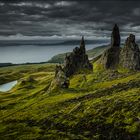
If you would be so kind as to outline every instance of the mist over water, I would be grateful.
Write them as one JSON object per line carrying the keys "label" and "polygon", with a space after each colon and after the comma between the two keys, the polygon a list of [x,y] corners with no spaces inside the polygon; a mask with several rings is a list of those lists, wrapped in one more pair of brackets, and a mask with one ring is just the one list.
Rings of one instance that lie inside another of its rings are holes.
{"label": "mist over water", "polygon": [[[53,56],[61,53],[68,52],[72,51],[76,46],[72,45],[48,45],[44,46],[34,45],[19,45],[15,46],[8,46],[0,47],[0,63],[12,63],[16,64],[21,63],[25,63],[29,62],[30,63],[41,62],[45,62],[52,58]],[[105,45],[102,43],[100,44],[87,44],[86,47],[87,50],[103,45]]]}

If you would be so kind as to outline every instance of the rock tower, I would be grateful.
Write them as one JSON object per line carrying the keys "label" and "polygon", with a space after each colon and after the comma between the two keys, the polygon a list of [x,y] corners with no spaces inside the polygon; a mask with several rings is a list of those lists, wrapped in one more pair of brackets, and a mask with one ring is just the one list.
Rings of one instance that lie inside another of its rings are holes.
{"label": "rock tower", "polygon": [[49,90],[51,90],[51,91],[58,88],[68,88],[69,86],[69,78],[67,77],[66,76],[63,69],[61,65],[56,65],[55,74],[55,76],[52,82],[51,83],[50,88],[49,86]]}
{"label": "rock tower", "polygon": [[120,63],[122,67],[127,68],[133,70],[140,70],[140,50],[138,46],[135,41],[135,35],[131,34],[130,34],[128,38],[126,39],[125,44],[121,51],[120,56]]}
{"label": "rock tower", "polygon": [[107,49],[103,54],[101,58],[101,64],[103,64],[104,68],[109,69],[115,69],[119,63],[120,47],[120,35],[119,28],[116,23],[115,26],[114,25],[113,30],[111,36],[111,44],[110,48]]}
{"label": "rock tower", "polygon": [[85,44],[84,38],[83,36],[80,44],[80,47],[76,47],[73,51],[73,52],[68,55],[66,55],[64,65],[64,70],[67,77],[69,77],[79,71],[83,69],[85,69],[92,70],[93,68],[91,63],[89,62],[88,57],[86,53]]}

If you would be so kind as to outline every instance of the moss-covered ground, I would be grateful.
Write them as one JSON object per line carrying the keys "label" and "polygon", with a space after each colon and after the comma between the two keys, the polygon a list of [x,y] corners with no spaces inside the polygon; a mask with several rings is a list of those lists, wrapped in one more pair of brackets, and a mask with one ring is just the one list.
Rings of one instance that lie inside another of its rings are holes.
{"label": "moss-covered ground", "polygon": [[8,92],[0,92],[0,140],[139,140],[140,138],[140,72],[130,71],[120,68],[116,70],[104,70],[96,61],[94,64],[94,72],[87,74],[77,74],[70,78],[70,89],[61,89],[52,92],[47,91],[54,76],[54,71],[55,65],[53,64],[30,65],[24,66],[19,66],[0,68],[0,84],[15,80],[18,80],[18,84],[13,89]]}

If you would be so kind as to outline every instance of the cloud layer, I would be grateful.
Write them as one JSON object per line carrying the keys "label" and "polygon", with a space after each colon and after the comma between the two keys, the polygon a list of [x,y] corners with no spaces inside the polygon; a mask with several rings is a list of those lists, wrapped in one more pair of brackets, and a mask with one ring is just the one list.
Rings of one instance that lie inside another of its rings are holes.
{"label": "cloud layer", "polygon": [[100,0],[96,1],[88,0],[66,0],[62,1],[58,0],[37,1],[33,1],[29,0],[23,1],[17,0],[19,1],[10,0],[12,1],[4,1],[4,0],[0,2],[0,39],[11,39],[11,35],[13,39],[23,39],[25,36],[31,38],[35,38],[38,36],[44,38],[50,38],[56,36],[59,38],[77,37],[77,38],[83,35],[90,39],[102,39],[109,38],[111,33],[112,27],[115,23],[119,24],[122,37],[123,39],[130,33],[136,34],[138,39],[140,38],[140,22],[139,18],[140,14],[140,10],[139,6],[140,2],[136,0]]}

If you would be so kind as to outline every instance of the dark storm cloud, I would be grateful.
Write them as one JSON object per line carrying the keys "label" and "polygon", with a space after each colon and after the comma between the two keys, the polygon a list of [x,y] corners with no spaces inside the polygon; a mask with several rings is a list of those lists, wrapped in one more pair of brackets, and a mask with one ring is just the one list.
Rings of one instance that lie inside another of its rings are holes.
{"label": "dark storm cloud", "polygon": [[126,37],[131,32],[136,34],[140,39],[140,19],[139,21],[140,14],[140,10],[139,6],[140,2],[136,0],[100,0],[96,1],[88,0],[66,0],[62,1],[58,0],[43,0],[39,1],[35,0],[23,0],[25,1],[17,0],[4,0],[0,2],[0,35],[2,40],[6,35],[10,38],[24,38],[24,36],[28,36],[32,37],[36,36],[53,37],[63,37],[61,38],[74,37],[84,35],[89,38],[93,38],[97,39],[110,37],[110,33],[113,25],[115,23],[119,24],[122,35],[122,37]]}

